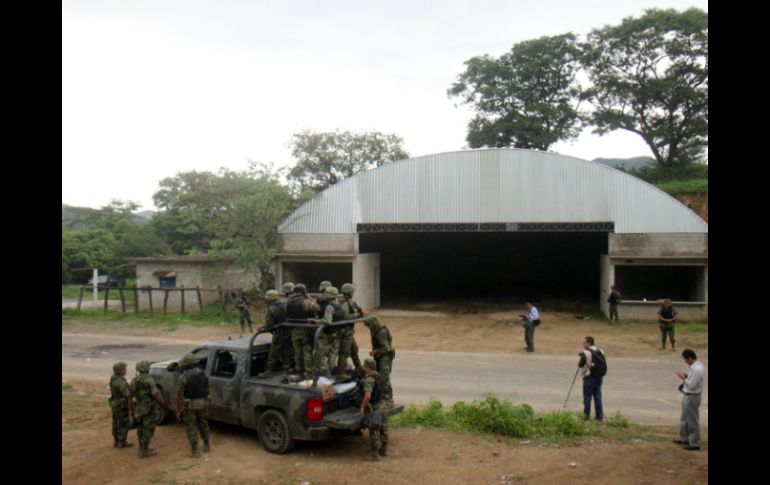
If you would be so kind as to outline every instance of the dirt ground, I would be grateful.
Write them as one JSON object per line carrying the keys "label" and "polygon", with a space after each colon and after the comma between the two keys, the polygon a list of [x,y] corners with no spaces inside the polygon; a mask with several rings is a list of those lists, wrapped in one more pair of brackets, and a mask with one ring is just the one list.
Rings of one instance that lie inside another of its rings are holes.
{"label": "dirt ground", "polygon": [[[471,306],[420,305],[424,307],[407,310],[384,308],[374,312],[391,331],[394,347],[407,350],[510,353],[524,353],[524,329],[516,315],[524,312],[513,309],[508,311],[488,311]],[[660,333],[656,321],[609,324],[591,317],[587,320],[576,319],[577,311],[546,311],[541,311],[542,324],[535,331],[535,344],[538,354],[574,355],[582,350],[581,343],[584,337],[590,335],[596,339],[597,344],[613,357],[637,357],[658,356],[666,351],[660,350]],[[211,327],[198,327],[183,325],[176,327],[139,327],[119,322],[107,322],[97,325],[67,322],[67,328],[71,330],[83,329],[92,332],[119,332],[126,335],[174,336],[181,339],[201,341],[239,335],[240,329],[237,322]],[[708,360],[708,336],[707,325],[698,323],[697,332],[688,332],[681,323],[677,330],[677,345],[678,349],[693,348],[702,360]],[[357,339],[361,347],[370,347],[363,327],[357,327]],[[258,308],[252,311],[256,327],[263,312]]]}
{"label": "dirt ground", "polygon": [[[364,437],[347,437],[324,443],[301,443],[288,455],[272,455],[263,450],[255,432],[212,422],[211,453],[195,458],[189,457],[183,425],[169,425],[157,428],[151,445],[159,455],[141,460],[136,457],[138,443],[133,431],[128,438],[135,445],[127,449],[112,449],[107,385],[91,381],[69,381],[67,389],[62,391],[62,465],[63,483],[78,484],[104,483],[127,484],[255,484],[434,484],[451,482],[457,484],[547,484],[551,483],[642,484],[704,484],[708,482],[708,452],[686,452],[669,441],[675,434],[675,428],[657,428],[655,440],[622,442],[597,439],[575,440],[558,445],[518,439],[481,437],[420,428],[391,430],[390,456],[375,464],[362,461],[369,441]],[[577,468],[568,467],[573,460]]]}
{"label": "dirt ground", "polygon": [[[656,439],[620,442],[603,439],[582,439],[553,444],[517,439],[482,437],[425,429],[392,429],[390,457],[374,464],[362,460],[369,443],[365,437],[349,437],[323,443],[301,443],[287,455],[272,455],[263,450],[255,432],[212,422],[212,452],[197,459],[189,457],[183,425],[158,427],[152,445],[159,455],[139,461],[136,455],[138,445],[134,431],[128,436],[134,447],[120,450],[112,448],[107,383],[88,380],[67,380],[62,392],[62,483],[75,484],[108,483],[124,484],[242,484],[430,484],[439,483],[504,485],[521,483],[544,484],[594,483],[599,484],[708,484],[708,451],[686,452],[670,441],[678,434],[675,426],[655,428]],[[376,312],[393,332],[395,348],[468,352],[524,352],[523,327],[513,324],[517,311],[480,311],[471,307],[429,307],[406,310],[383,309]],[[636,322],[609,326],[606,321],[577,320],[572,312],[542,311],[543,324],[535,331],[537,353],[567,355],[578,353],[583,336],[592,335],[612,356],[639,357],[660,355],[659,342],[658,324]],[[210,327],[144,327],[116,322],[93,324],[65,322],[66,330],[169,337],[197,341],[239,335],[237,323]],[[707,360],[708,333],[706,325],[693,332],[678,331],[678,348],[694,347],[703,360]],[[368,347],[368,342],[360,335],[361,347]],[[573,460],[577,468],[568,467]],[[705,428],[703,439],[709,439]]]}

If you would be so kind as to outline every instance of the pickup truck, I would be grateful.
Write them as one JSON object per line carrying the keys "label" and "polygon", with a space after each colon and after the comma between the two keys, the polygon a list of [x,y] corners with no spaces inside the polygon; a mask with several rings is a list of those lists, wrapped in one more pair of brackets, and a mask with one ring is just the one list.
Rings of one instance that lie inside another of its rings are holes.
{"label": "pickup truck", "polygon": [[[210,391],[209,419],[248,428],[257,431],[264,448],[271,453],[284,454],[293,448],[296,440],[318,441],[360,432],[364,416],[360,412],[360,393],[356,378],[328,386],[314,386],[315,380],[285,379],[282,371],[265,378],[256,378],[257,374],[265,370],[271,342],[270,334],[255,334],[250,337],[228,340],[208,341],[190,351],[198,360],[198,366],[209,376]],[[176,398],[176,383],[182,373],[178,358],[151,363],[150,374],[157,384],[169,411],[161,414],[160,425],[173,420]],[[403,411],[404,405],[392,405],[387,415],[397,414]]]}

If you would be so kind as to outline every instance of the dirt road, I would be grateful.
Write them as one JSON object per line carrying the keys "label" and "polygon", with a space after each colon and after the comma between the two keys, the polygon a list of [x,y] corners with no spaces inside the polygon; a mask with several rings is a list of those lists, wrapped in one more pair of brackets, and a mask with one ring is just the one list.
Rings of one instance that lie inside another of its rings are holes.
{"label": "dirt road", "polygon": [[[398,350],[391,379],[399,402],[407,404],[426,404],[430,398],[436,398],[449,405],[459,400],[471,401],[490,391],[518,403],[529,403],[538,412],[561,410],[576,370],[577,356],[563,356],[514,353],[491,353]],[[609,361],[609,371],[603,386],[605,413],[611,417],[617,410],[635,422],[649,424],[669,424],[679,422],[681,395],[675,388],[679,383],[676,372],[685,368],[678,354],[668,353],[656,358],[614,358]],[[101,381],[108,378],[113,363],[122,360],[132,364],[143,359],[152,360],[179,357],[201,342],[189,339],[101,334],[62,331],[62,379],[91,379]],[[580,411],[582,395],[581,380],[579,375],[567,408]],[[701,422],[708,426],[708,387],[705,388],[701,408]],[[361,348],[362,357],[368,352],[369,348]],[[132,367],[128,376],[135,374]]]}

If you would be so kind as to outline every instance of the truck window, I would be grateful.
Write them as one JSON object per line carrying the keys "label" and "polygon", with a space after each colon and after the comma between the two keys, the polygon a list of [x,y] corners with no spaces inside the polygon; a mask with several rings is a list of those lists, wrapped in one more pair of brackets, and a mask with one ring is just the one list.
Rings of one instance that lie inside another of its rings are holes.
{"label": "truck window", "polygon": [[266,349],[265,351],[253,352],[251,358],[250,372],[250,376],[255,376],[266,369],[268,358],[268,352]]}
{"label": "truck window", "polygon": [[212,376],[232,378],[235,374],[238,356],[239,355],[235,352],[225,350],[221,350],[216,353],[212,372]]}

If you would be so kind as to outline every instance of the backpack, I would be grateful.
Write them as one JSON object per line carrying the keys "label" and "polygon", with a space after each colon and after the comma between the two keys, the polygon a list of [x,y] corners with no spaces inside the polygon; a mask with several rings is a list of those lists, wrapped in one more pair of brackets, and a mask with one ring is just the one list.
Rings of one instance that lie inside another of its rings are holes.
{"label": "backpack", "polygon": [[591,364],[591,376],[602,377],[606,375],[607,371],[607,364],[606,357],[601,349],[596,352],[589,349],[588,351],[591,352],[592,363]]}

